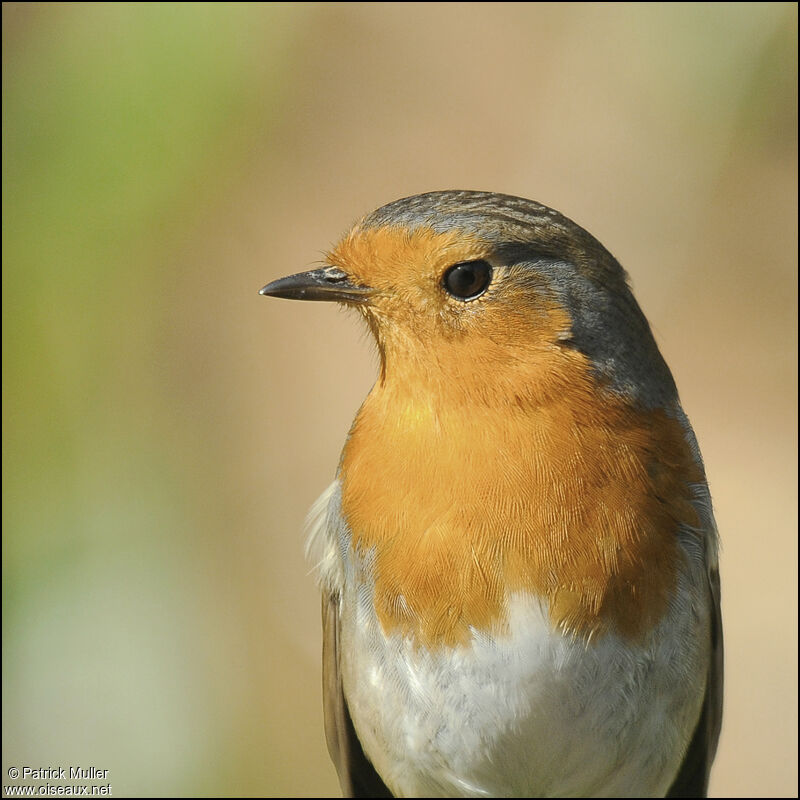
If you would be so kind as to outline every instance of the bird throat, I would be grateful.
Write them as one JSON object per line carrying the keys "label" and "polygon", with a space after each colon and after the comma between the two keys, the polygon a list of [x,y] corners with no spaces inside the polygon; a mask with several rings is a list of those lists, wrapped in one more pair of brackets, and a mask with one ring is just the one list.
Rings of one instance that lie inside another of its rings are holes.
{"label": "bird throat", "polygon": [[528,376],[521,372],[482,394],[468,393],[448,380],[411,393],[406,386],[426,386],[424,380],[380,380],[367,398],[354,423],[341,460],[342,509],[355,554],[368,555],[374,570],[374,603],[385,633],[399,633],[428,648],[466,644],[476,630],[500,634],[507,629],[507,611],[512,594],[525,593],[544,600],[554,630],[585,637],[612,633],[639,641],[662,619],[675,588],[681,555],[677,531],[699,524],[691,487],[703,479],[679,421],[660,409],[640,409],[597,383],[587,360],[580,352],[552,350],[551,364],[539,359]]}

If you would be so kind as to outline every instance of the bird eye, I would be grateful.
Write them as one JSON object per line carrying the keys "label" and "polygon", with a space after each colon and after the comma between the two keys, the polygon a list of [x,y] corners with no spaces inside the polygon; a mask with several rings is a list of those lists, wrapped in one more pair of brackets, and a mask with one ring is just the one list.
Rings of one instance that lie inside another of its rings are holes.
{"label": "bird eye", "polygon": [[491,281],[492,273],[492,268],[486,261],[478,260],[455,264],[446,271],[443,276],[443,285],[446,291],[455,298],[462,300],[472,300],[483,294]]}

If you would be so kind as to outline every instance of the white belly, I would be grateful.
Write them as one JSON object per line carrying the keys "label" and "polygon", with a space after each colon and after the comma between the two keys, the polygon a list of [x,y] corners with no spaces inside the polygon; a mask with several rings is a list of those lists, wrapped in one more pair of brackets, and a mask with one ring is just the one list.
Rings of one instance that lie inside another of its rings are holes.
{"label": "white belly", "polygon": [[510,631],[500,639],[476,632],[470,646],[429,652],[396,635],[385,636],[363,590],[344,590],[341,651],[344,688],[356,730],[368,756],[396,796],[663,796],[675,776],[697,721],[703,695],[707,655],[694,613],[665,619],[649,641],[634,647],[611,635],[591,644],[553,632],[539,600],[515,595],[510,605]]}

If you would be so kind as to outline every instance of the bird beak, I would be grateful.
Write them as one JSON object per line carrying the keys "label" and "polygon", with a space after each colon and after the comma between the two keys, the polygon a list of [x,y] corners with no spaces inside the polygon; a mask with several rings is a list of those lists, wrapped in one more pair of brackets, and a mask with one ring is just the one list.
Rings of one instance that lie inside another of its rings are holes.
{"label": "bird beak", "polygon": [[292,299],[326,301],[336,301],[349,304],[365,302],[374,290],[368,287],[354,285],[346,273],[335,267],[325,267],[280,278],[264,286],[260,291],[261,295]]}

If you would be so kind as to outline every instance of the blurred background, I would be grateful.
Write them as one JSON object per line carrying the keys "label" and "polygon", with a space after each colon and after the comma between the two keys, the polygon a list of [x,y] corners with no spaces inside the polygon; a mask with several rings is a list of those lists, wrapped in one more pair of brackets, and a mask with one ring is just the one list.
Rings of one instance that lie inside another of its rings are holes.
{"label": "blurred background", "polygon": [[727,667],[725,721],[710,791],[717,796],[797,796],[797,12],[794,3],[544,4],[537,3],[3,4],[3,212],[3,785],[11,768],[81,765],[108,769],[114,795],[335,796],[339,788],[325,748],[321,707],[319,598],[302,556],[305,511],[333,478],[345,432],[375,377],[376,354],[357,318],[325,305],[259,298],[258,288],[278,276],[311,268],[357,217],[397,197],[446,187],[484,189],[527,196],[557,208],[594,233],[624,264],[671,368],[703,449],[720,529]]}

